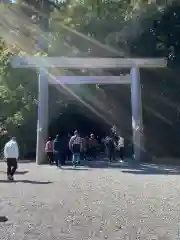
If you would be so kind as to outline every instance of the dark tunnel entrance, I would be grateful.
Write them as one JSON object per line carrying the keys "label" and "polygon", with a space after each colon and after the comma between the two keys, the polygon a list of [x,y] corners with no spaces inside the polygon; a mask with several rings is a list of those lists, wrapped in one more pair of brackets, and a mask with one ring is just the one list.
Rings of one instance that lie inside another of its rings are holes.
{"label": "dark tunnel entrance", "polygon": [[91,134],[92,133],[93,133],[100,138],[105,136],[109,130],[111,126],[104,121],[104,120],[99,117],[98,117],[93,113],[84,109],[81,107],[77,105],[71,105],[73,104],[67,106],[63,111],[61,110],[54,119],[50,121],[49,128],[49,136],[53,137],[53,138],[58,134],[65,135],[69,133],[73,134],[74,130],[78,130],[82,136],[86,136]]}

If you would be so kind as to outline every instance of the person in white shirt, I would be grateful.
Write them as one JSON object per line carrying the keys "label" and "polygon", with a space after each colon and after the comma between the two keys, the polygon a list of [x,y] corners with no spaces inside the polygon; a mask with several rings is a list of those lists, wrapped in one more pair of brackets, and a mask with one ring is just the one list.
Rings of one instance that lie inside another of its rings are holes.
{"label": "person in white shirt", "polygon": [[123,162],[124,158],[124,138],[120,136],[119,135],[118,144],[118,148],[120,155],[120,161]]}
{"label": "person in white shirt", "polygon": [[8,180],[14,180],[13,176],[16,171],[17,167],[17,161],[19,157],[19,150],[17,142],[15,137],[12,138],[12,139],[5,144],[4,151],[4,156],[7,162],[7,176]]}

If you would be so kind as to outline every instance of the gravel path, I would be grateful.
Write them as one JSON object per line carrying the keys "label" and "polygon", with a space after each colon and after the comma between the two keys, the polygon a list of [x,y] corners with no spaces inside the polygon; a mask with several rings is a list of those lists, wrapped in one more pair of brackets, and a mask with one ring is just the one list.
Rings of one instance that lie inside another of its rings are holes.
{"label": "gravel path", "polygon": [[79,167],[79,170],[74,170],[69,167],[61,170],[51,166],[37,166],[32,163],[20,164],[18,172],[15,177],[16,181],[12,183],[6,181],[5,168],[5,164],[0,162],[0,207],[1,215],[7,216],[9,220],[5,223],[0,223],[0,239],[7,240],[56,240],[107,239],[114,240],[119,239],[128,240],[145,239],[157,240],[155,239],[169,240],[180,239],[180,180],[179,169],[168,168],[163,167],[160,169],[155,166],[150,167],[145,165],[140,168],[132,167],[124,165],[120,168],[93,168]]}

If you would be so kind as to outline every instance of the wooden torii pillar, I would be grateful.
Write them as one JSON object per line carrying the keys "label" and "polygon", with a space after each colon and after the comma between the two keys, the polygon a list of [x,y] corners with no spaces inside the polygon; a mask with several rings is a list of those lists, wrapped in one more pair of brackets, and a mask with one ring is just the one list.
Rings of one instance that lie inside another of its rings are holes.
{"label": "wooden torii pillar", "polygon": [[40,164],[44,163],[45,159],[45,155],[44,150],[47,139],[48,133],[48,81],[47,76],[42,69],[47,69],[51,67],[55,67],[69,69],[113,69],[126,68],[130,69],[130,74],[125,76],[103,76],[83,77],[78,76],[74,77],[70,76],[59,76],[55,83],[64,84],[131,84],[131,96],[132,118],[133,141],[134,149],[134,157],[137,162],[143,160],[144,154],[143,126],[142,111],[141,92],[140,75],[139,68],[162,68],[166,67],[167,63],[166,59],[155,59],[115,58],[80,58],[58,57],[41,57],[37,56],[33,57],[27,56],[22,57],[12,57],[11,63],[14,68],[34,68],[41,69],[39,76],[39,92],[38,113],[37,136],[36,164]]}

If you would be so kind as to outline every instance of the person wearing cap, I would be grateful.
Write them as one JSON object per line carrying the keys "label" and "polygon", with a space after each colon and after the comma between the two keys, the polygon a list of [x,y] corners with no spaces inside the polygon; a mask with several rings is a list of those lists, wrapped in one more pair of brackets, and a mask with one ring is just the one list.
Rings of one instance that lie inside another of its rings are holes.
{"label": "person wearing cap", "polygon": [[15,137],[12,137],[11,140],[10,140],[5,144],[4,151],[4,156],[7,162],[7,176],[8,180],[14,181],[14,177],[13,177],[16,171],[18,164],[17,166],[17,161],[19,157],[19,148]]}

